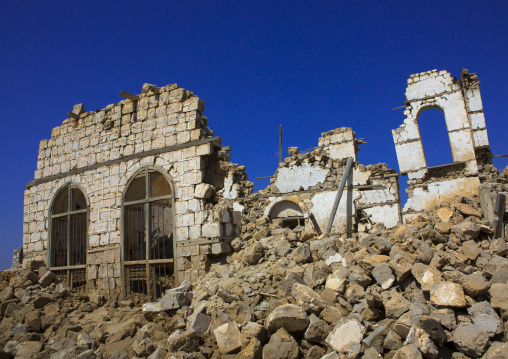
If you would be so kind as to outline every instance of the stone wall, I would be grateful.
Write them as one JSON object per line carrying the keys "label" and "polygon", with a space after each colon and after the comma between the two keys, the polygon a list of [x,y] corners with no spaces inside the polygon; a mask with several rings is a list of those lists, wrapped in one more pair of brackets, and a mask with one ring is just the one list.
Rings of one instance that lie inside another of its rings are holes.
{"label": "stone wall", "polygon": [[[407,81],[405,118],[403,124],[392,132],[401,174],[408,176],[408,192],[409,198],[403,210],[408,216],[431,206],[438,202],[458,195],[471,195],[476,193],[481,177],[494,170],[491,162],[489,145],[478,81],[476,74],[469,74],[468,70],[463,70],[461,79],[454,78],[446,71],[433,70],[412,75]],[[453,163],[435,167],[428,167],[418,125],[418,118],[423,111],[431,108],[440,109],[444,115],[453,159]]]}
{"label": "stone wall", "polygon": [[[92,287],[118,289],[121,285],[122,207],[123,195],[132,176],[148,165],[170,177],[174,190],[174,237],[176,241],[176,266],[179,280],[204,274],[209,257],[229,252],[229,242],[241,231],[232,207],[222,206],[218,209],[214,208],[224,191],[224,183],[237,190],[239,195],[249,195],[252,191],[244,172],[244,167],[229,163],[228,148],[221,147],[221,137],[215,137],[207,125],[207,118],[203,115],[204,103],[190,91],[170,85],[161,88],[145,83],[142,93],[133,100],[125,100],[101,110],[85,113],[83,105],[77,105],[60,127],[54,128],[50,139],[41,141],[35,180],[26,184],[23,247],[25,265],[32,260],[48,260],[48,247],[51,205],[57,192],[69,183],[78,186],[87,198],[89,211],[87,269],[88,279]],[[189,263],[201,263],[195,267]],[[246,183],[235,183],[240,179]]]}
{"label": "stone wall", "polygon": [[[305,219],[305,230],[321,233],[325,231],[340,182],[344,173],[347,158],[353,158],[354,164],[352,168],[353,188],[345,188],[332,228],[332,232],[346,234],[348,222],[354,227],[357,218],[367,218],[374,223],[381,223],[389,229],[401,221],[399,191],[397,173],[385,164],[370,165],[366,166],[357,163],[358,144],[363,143],[350,128],[343,127],[322,134],[318,142],[318,146],[308,153],[300,154],[297,147],[289,147],[289,157],[282,162],[271,180],[271,184],[264,190],[257,193],[253,197],[239,202],[246,206],[245,212],[247,218],[255,219],[262,215],[270,217],[273,208],[284,201],[292,202],[298,205]],[[348,217],[348,211],[352,216]]]}

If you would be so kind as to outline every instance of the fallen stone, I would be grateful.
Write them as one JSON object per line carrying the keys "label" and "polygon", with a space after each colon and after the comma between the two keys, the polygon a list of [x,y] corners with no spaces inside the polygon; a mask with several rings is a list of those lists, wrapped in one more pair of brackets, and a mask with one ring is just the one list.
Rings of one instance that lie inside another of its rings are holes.
{"label": "fallen stone", "polygon": [[414,257],[408,253],[403,253],[399,252],[394,255],[388,263],[394,272],[399,283],[405,280],[411,273],[414,261]]}
{"label": "fallen stone", "polygon": [[431,296],[431,301],[434,305],[448,307],[453,307],[462,308],[466,306],[466,302],[462,286],[460,284],[451,282],[440,282],[442,283],[435,284],[432,289],[430,294]]}
{"label": "fallen stone", "polygon": [[320,319],[312,313],[310,319],[310,324],[305,332],[304,337],[307,341],[320,344],[324,342],[330,331],[330,329],[325,321]]}
{"label": "fallen stone", "polygon": [[500,309],[504,311],[508,310],[508,284],[502,283],[493,283],[490,288],[489,292],[491,297],[491,306],[496,309]]}
{"label": "fallen stone", "polygon": [[304,331],[309,325],[310,321],[304,309],[296,305],[292,304],[286,304],[277,307],[271,312],[266,321],[267,328],[271,333],[276,332],[279,328],[284,327],[287,331],[291,333]]}
{"label": "fallen stone", "polygon": [[480,233],[480,229],[478,225],[470,221],[466,220],[452,227],[452,232],[456,234],[458,238],[462,240],[463,241],[467,241],[476,239],[479,235]]}
{"label": "fallen stone", "polygon": [[159,299],[159,302],[163,310],[169,310],[181,308],[181,307],[190,305],[193,297],[193,292],[188,292],[178,291],[178,288],[176,289],[167,290],[164,296]]}
{"label": "fallen stone", "polygon": [[324,308],[326,304],[317,293],[310,288],[302,284],[298,283],[294,283],[292,289],[291,294],[295,299],[298,305],[308,312],[319,314]]}
{"label": "fallen stone", "polygon": [[149,355],[147,359],[165,359],[167,355],[167,351],[162,348],[157,348],[153,353]]}
{"label": "fallen stone", "polygon": [[268,332],[266,328],[259,324],[254,322],[248,322],[243,326],[241,331],[242,337],[249,338],[247,339],[254,338],[255,338],[260,341],[261,344],[265,344],[267,342],[268,338]]}
{"label": "fallen stone", "polygon": [[213,319],[209,316],[198,312],[188,317],[187,324],[187,328],[193,330],[199,334],[200,335],[204,335],[208,330]]}
{"label": "fallen stone", "polygon": [[436,214],[442,222],[448,222],[453,215],[454,214],[453,210],[452,210],[448,208],[444,207],[437,210]]}
{"label": "fallen stone", "polygon": [[256,242],[246,247],[243,253],[243,257],[246,262],[251,265],[255,265],[264,254],[264,249],[260,242]]}
{"label": "fallen stone", "polygon": [[443,281],[443,278],[441,272],[433,266],[429,266],[421,263],[415,263],[412,268],[411,272],[415,278],[421,286],[423,291],[430,291],[432,288],[432,286]]}
{"label": "fallen stone", "polygon": [[482,274],[480,272],[476,272],[471,274],[463,276],[461,284],[462,283],[465,293],[474,298],[478,296],[486,293],[490,287],[490,283],[486,281]]}
{"label": "fallen stone", "polygon": [[283,291],[286,295],[290,293],[294,284],[294,283],[298,283],[303,284],[303,278],[301,273],[295,272],[291,272],[279,282],[278,288]]}
{"label": "fallen stone", "polygon": [[251,338],[248,343],[247,345],[243,346],[241,350],[236,357],[236,359],[262,359],[262,353],[263,347],[260,341],[255,338]]}
{"label": "fallen stone", "polygon": [[458,326],[453,332],[453,341],[457,349],[461,352],[468,356],[473,358],[477,358],[481,357],[485,350],[489,342],[489,338],[487,333],[478,325],[465,322],[461,322]]}
{"label": "fallen stone", "polygon": [[348,282],[349,270],[346,268],[341,266],[340,268],[335,271],[327,277],[325,287],[332,290],[336,292],[343,293],[345,289]]}
{"label": "fallen stone", "polygon": [[482,302],[478,302],[471,306],[467,310],[474,324],[477,325],[486,332],[489,337],[499,334],[503,332],[503,322],[501,319],[487,301]]}
{"label": "fallen stone", "polygon": [[20,358],[29,359],[35,357],[37,354],[41,352],[43,347],[43,343],[39,341],[27,341],[20,343],[18,349],[16,353],[16,358],[22,359]]}
{"label": "fallen stone", "polygon": [[366,331],[366,328],[355,318],[349,319],[343,318],[330,333],[326,339],[326,345],[331,349],[343,354],[354,357],[358,355],[361,349],[361,342]]}
{"label": "fallen stone", "polygon": [[508,359],[508,343],[497,342],[493,342],[492,344],[484,355],[482,359]]}
{"label": "fallen stone", "polygon": [[235,351],[241,348],[242,344],[241,335],[236,322],[232,322],[226,323],[219,327],[213,331],[219,350],[221,354],[227,354]]}
{"label": "fallen stone", "polygon": [[309,245],[307,244],[303,244],[299,246],[291,253],[291,258],[297,263],[299,264],[303,264],[311,261],[312,260],[312,256]]}
{"label": "fallen stone", "polygon": [[50,285],[51,283],[57,279],[56,275],[54,274],[50,271],[46,271],[40,278],[38,281],[38,283],[45,287],[46,286]]}
{"label": "fallen stone", "polygon": [[197,351],[199,344],[199,339],[197,333],[192,330],[188,330],[184,331],[179,329],[172,333],[169,337],[167,341],[167,347],[170,352],[176,352],[180,351],[190,353]]}
{"label": "fallen stone", "polygon": [[282,358],[291,359],[295,359],[299,358],[299,351],[298,344],[294,338],[283,328],[280,329],[272,335],[268,344],[263,347],[263,359],[277,359]]}
{"label": "fallen stone", "polygon": [[423,358],[421,353],[418,349],[418,348],[417,344],[410,344],[398,349],[392,358],[393,359],[421,359]]}
{"label": "fallen stone", "polygon": [[399,293],[395,293],[390,300],[387,301],[384,305],[387,318],[398,318],[404,313],[410,309],[411,303]]}
{"label": "fallen stone", "polygon": [[378,283],[381,287],[381,288],[385,290],[391,287],[395,281],[395,277],[392,271],[387,263],[383,263],[379,264],[373,269],[372,274],[374,278]]}
{"label": "fallen stone", "polygon": [[475,209],[471,206],[467,204],[463,203],[456,203],[453,205],[462,215],[467,216],[474,216],[480,218],[482,217],[481,213]]}
{"label": "fallen stone", "polygon": [[33,302],[35,309],[42,308],[43,308],[48,304],[54,302],[55,300],[54,298],[46,294],[40,294],[36,296]]}

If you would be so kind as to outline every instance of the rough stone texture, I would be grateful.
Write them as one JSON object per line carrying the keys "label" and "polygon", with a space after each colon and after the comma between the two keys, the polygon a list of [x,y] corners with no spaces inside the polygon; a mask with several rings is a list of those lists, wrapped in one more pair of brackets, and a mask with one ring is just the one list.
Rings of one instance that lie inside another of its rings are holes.
{"label": "rough stone texture", "polygon": [[326,344],[329,348],[338,352],[353,356],[354,355],[359,353],[361,346],[361,341],[366,330],[360,322],[356,319],[344,319],[338,323],[334,329],[330,333],[326,339]]}
{"label": "rough stone texture", "polygon": [[462,286],[460,284],[451,282],[443,282],[434,285],[432,289],[430,294],[432,303],[438,306],[455,307],[466,307],[466,301],[464,295]]}
{"label": "rough stone texture", "polygon": [[489,291],[491,298],[491,304],[493,308],[500,309],[504,311],[508,310],[508,284],[504,283],[493,283]]}
{"label": "rough stone texture", "polygon": [[241,335],[236,322],[230,322],[224,324],[213,331],[219,349],[222,354],[227,354],[232,352],[241,348],[242,345],[241,340]]}
{"label": "rough stone texture", "polygon": [[289,332],[300,332],[306,329],[310,321],[304,309],[296,305],[290,304],[286,304],[277,307],[272,311],[268,317],[266,322],[267,328],[270,332],[274,332],[283,327]]}
{"label": "rough stone texture", "polygon": [[473,358],[479,358],[484,352],[488,344],[489,340],[488,334],[484,331],[480,325],[468,323],[461,323],[453,332],[453,341],[458,350],[467,355]]}

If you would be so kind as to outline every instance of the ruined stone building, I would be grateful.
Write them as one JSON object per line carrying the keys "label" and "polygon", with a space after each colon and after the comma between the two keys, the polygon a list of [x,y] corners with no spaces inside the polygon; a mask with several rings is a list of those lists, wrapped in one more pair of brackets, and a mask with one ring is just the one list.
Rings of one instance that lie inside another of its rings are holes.
{"label": "ruined stone building", "polygon": [[[76,105],[62,125],[53,129],[50,140],[41,140],[35,179],[27,184],[24,207],[23,266],[35,261],[42,261],[65,283],[74,290],[98,290],[109,296],[134,295],[148,299],[160,296],[164,290],[185,279],[194,280],[205,273],[212,263],[224,260],[231,249],[230,242],[242,234],[242,228],[253,225],[261,218],[272,223],[282,231],[286,227],[324,233],[347,159],[353,157],[354,163],[349,182],[331,231],[351,236],[352,230],[378,223],[390,228],[403,221],[398,181],[399,174],[384,164],[363,166],[357,162],[357,151],[362,142],[351,128],[342,128],[323,133],[315,149],[301,155],[297,148],[290,148],[288,157],[280,165],[267,188],[255,194],[243,167],[229,162],[229,150],[208,126],[203,101],[189,91],[174,85],[161,87],[145,84],[140,95],[124,94],[125,100],[100,110],[85,112],[83,105]],[[445,71],[431,71],[411,76],[408,82],[404,123],[393,134],[401,173],[409,175],[409,200],[404,209],[406,215],[417,212],[449,194],[475,192],[490,164],[488,141],[477,77],[464,72],[459,81]],[[427,108],[440,108],[444,113],[454,160],[453,164],[436,168],[427,167],[418,129],[418,115]]]}

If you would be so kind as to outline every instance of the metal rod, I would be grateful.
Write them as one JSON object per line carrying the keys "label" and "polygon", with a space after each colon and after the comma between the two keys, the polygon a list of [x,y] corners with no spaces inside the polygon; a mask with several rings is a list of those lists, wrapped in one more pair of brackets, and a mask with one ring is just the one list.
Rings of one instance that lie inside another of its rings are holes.
{"label": "metal rod", "polygon": [[264,179],[273,178],[273,176],[266,176],[264,177],[259,177],[255,179]]}
{"label": "metal rod", "polygon": [[330,233],[332,228],[333,222],[335,218],[336,212],[339,205],[349,172],[353,163],[353,159],[352,158],[348,158],[345,170],[343,174],[339,188],[337,192],[335,200],[333,206],[332,211],[330,215],[326,231],[326,233]]}
{"label": "metal rod", "polygon": [[282,125],[280,125],[279,130],[279,163],[283,162],[282,161]]}

